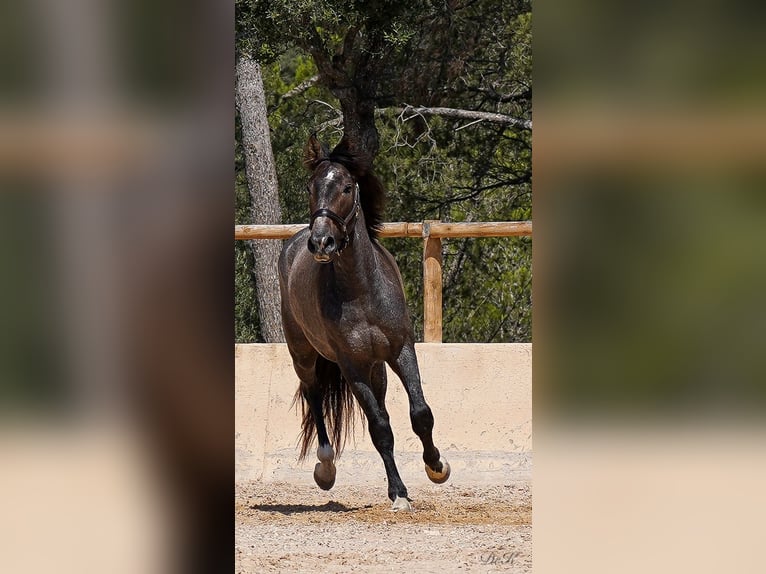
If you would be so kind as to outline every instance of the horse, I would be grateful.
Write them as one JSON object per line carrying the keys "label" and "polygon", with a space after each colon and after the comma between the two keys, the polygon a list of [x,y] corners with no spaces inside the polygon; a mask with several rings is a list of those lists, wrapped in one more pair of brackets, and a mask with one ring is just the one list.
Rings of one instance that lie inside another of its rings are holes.
{"label": "horse", "polygon": [[[393,511],[412,510],[411,499],[395,465],[394,438],[385,404],[387,380],[386,363],[400,379],[408,395],[411,427],[422,443],[426,474],[433,483],[442,484],[450,477],[450,466],[433,443],[434,416],[424,397],[414,343],[414,333],[406,304],[401,274],[393,257],[378,241],[385,195],[384,188],[372,171],[371,162],[364,154],[352,152],[345,136],[331,152],[312,133],[305,147],[303,163],[311,174],[307,186],[311,224],[285,242],[278,262],[282,320],[285,338],[299,382],[293,403],[301,402],[300,461],[305,459],[316,435],[318,443],[314,480],[319,487],[327,491],[334,485],[336,473],[335,461],[340,455],[359,406],[367,420],[370,437],[383,462]],[[333,436],[331,442],[325,415]]]}

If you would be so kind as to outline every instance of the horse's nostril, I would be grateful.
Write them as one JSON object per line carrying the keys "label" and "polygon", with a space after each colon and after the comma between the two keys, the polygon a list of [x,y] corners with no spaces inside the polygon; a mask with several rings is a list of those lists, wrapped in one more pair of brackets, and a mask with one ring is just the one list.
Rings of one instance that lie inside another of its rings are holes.
{"label": "horse's nostril", "polygon": [[308,241],[308,249],[311,254],[327,254],[332,253],[335,249],[336,243],[331,234],[321,236],[311,236]]}

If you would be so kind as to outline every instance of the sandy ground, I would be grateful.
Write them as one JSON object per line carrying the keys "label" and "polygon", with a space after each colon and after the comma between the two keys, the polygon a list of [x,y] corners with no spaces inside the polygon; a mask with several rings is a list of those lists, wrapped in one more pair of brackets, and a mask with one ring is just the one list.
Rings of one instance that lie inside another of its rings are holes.
{"label": "sandy ground", "polygon": [[530,572],[532,561],[531,491],[529,482],[509,482],[505,484],[473,486],[431,485],[409,489],[415,512],[391,512],[385,486],[336,486],[326,493],[317,487],[283,483],[248,482],[238,484],[236,502],[236,573],[246,574],[269,572],[314,573],[319,572],[342,573],[412,572],[427,573],[472,572]]}

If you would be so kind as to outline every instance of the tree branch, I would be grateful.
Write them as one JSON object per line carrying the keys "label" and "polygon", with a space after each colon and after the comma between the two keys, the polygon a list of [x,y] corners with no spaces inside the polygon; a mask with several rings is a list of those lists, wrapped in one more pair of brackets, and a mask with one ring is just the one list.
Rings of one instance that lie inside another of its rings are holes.
{"label": "tree branch", "polygon": [[271,114],[283,104],[286,101],[303,93],[317,83],[319,79],[319,75],[314,75],[296,86],[282,95],[277,101],[275,105],[270,109],[268,113]]}
{"label": "tree branch", "polygon": [[532,93],[532,89],[529,87],[525,87],[521,92],[507,93],[499,93],[493,87],[486,88],[478,86],[472,86],[466,85],[465,87],[467,91],[482,94],[488,97],[491,101],[495,102],[504,103],[508,102],[530,100]]}
{"label": "tree branch", "polygon": [[532,128],[532,121],[512,117],[507,115],[496,113],[440,107],[415,107],[407,105],[403,108],[392,108],[392,110],[402,114],[409,113],[416,115],[438,115],[457,119],[489,121],[489,122],[531,130]]}

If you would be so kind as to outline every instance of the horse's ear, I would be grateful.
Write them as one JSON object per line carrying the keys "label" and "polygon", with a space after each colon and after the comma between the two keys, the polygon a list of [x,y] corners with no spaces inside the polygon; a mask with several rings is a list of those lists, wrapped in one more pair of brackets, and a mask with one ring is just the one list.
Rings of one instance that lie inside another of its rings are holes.
{"label": "horse's ear", "polygon": [[319,142],[319,141],[316,137],[316,133],[312,133],[304,149],[304,153],[303,164],[308,170],[313,171],[320,162],[328,157],[328,151],[325,145]]}

